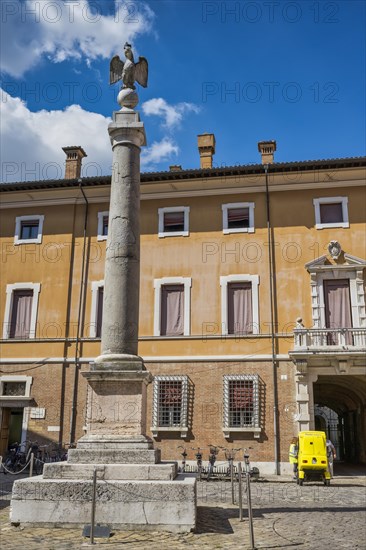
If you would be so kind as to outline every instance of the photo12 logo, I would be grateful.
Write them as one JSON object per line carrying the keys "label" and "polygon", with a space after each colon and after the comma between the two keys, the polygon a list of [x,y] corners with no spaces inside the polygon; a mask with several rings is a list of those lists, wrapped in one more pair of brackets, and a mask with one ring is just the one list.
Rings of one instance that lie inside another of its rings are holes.
{"label": "photo12 logo", "polygon": [[298,103],[301,101],[311,101],[315,103],[339,103],[339,84],[335,82],[330,82],[321,83],[317,81],[306,85],[293,81],[281,83],[277,81],[259,82],[254,81],[244,82],[207,81],[202,83],[201,97],[204,104],[214,99],[222,103],[238,103],[242,102],[253,103],[263,102],[274,103],[282,102],[287,103]]}
{"label": "photo12 logo", "polygon": [[231,23],[243,24],[270,23],[283,22],[293,24],[297,23],[306,18],[314,23],[323,23],[332,24],[339,23],[339,18],[340,6],[338,2],[294,2],[262,1],[236,1],[228,2],[208,1],[202,2],[202,8],[201,15],[203,23]]}
{"label": "photo12 logo", "polygon": [[[68,23],[74,23],[81,20],[88,23],[98,23],[105,15],[105,10],[102,6],[107,2],[91,0],[81,0],[63,1],[65,0],[41,1],[29,0],[20,2],[16,0],[2,0],[1,5],[1,19],[3,23],[7,23],[11,18],[15,18],[22,23],[37,23],[44,22],[54,24],[62,20]],[[116,3],[116,8],[113,15],[115,23],[139,23],[139,6],[138,2],[127,1]]]}

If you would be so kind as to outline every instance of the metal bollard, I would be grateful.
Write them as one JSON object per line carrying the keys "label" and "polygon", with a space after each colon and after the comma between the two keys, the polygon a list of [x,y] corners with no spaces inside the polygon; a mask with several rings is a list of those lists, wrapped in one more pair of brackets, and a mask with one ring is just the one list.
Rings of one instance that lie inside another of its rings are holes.
{"label": "metal bollard", "polygon": [[243,512],[242,493],[242,475],[241,462],[239,462],[238,465],[238,484],[239,482],[238,488],[239,508],[239,520],[242,521],[243,521]]}
{"label": "metal bollard", "polygon": [[235,503],[235,499],[234,484],[234,469],[233,460],[231,457],[230,462],[230,467],[231,485],[232,503],[233,504]]}
{"label": "metal bollard", "polygon": [[34,453],[32,452],[30,456],[30,464],[29,473],[29,477],[32,477],[33,475],[34,458]]}
{"label": "metal bollard", "polygon": [[253,521],[253,516],[251,498],[250,473],[246,471],[247,496],[248,513],[249,525],[249,529],[250,541],[251,547],[250,545],[251,550],[255,550],[254,536]]}
{"label": "metal bollard", "polygon": [[93,472],[93,476],[92,495],[92,500],[91,519],[90,540],[90,544],[94,544],[94,537],[95,517],[96,499],[97,477],[97,468],[95,468]]}

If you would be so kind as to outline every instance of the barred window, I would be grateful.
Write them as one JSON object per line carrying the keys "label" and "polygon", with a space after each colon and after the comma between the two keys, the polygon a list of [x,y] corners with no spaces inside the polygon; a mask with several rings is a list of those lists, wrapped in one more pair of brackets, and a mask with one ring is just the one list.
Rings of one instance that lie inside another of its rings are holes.
{"label": "barred window", "polygon": [[26,392],[26,382],[4,382],[3,385],[3,390],[2,395],[5,396],[25,396]]}
{"label": "barred window", "polygon": [[258,379],[258,375],[232,375],[228,376],[224,376],[224,428],[259,428],[259,402]]}
{"label": "barred window", "polygon": [[188,380],[187,376],[157,376],[154,378],[153,401],[153,430],[164,428],[174,428],[179,429],[187,427],[187,422]]}

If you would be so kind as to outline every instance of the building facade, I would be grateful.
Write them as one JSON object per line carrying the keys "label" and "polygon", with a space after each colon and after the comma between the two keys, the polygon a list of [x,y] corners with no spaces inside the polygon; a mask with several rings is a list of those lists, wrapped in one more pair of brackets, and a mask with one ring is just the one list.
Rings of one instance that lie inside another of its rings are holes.
{"label": "building facade", "polygon": [[[209,445],[250,449],[251,460],[265,473],[286,472],[290,439],[301,429],[325,429],[337,446],[338,456],[345,461],[366,462],[366,314],[365,310],[366,224],[366,157],[283,163],[274,162],[275,142],[260,142],[261,164],[214,168],[215,136],[206,134],[197,137],[202,167],[188,171],[174,165],[166,172],[141,174],[141,259],[139,352],[155,379],[148,389],[147,423],[150,436],[162,451],[162,459],[179,459],[183,447],[192,461],[198,447],[207,459]],[[0,389],[1,421],[0,455],[13,441],[74,442],[82,435],[86,420],[86,385],[81,373],[99,353],[104,281],[104,263],[108,221],[110,177],[80,178],[83,149],[67,146],[66,179],[1,184],[1,265],[0,310],[2,326]],[[134,417],[133,405],[115,413],[121,420]]]}

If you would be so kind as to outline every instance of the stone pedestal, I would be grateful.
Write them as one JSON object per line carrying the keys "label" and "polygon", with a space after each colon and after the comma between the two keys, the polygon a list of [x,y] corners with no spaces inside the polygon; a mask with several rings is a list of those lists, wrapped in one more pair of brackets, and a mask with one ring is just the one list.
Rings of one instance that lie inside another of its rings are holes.
{"label": "stone pedestal", "polygon": [[70,449],[67,463],[46,464],[43,476],[15,482],[11,506],[11,522],[37,526],[82,527],[90,522],[93,472],[97,469],[96,522],[114,528],[164,530],[183,532],[193,529],[196,523],[196,482],[194,478],[177,474],[177,463],[160,463],[160,452],[153,448],[152,442],[146,435],[146,387],[152,378],[138,355],[138,330],[140,255],[140,146],[145,144],[145,131],[137,113],[127,108],[113,114],[113,121],[108,128],[113,150],[113,165],[105,273],[101,355],[90,366],[90,370],[83,375],[88,381],[87,434],[79,440],[76,449]]}

